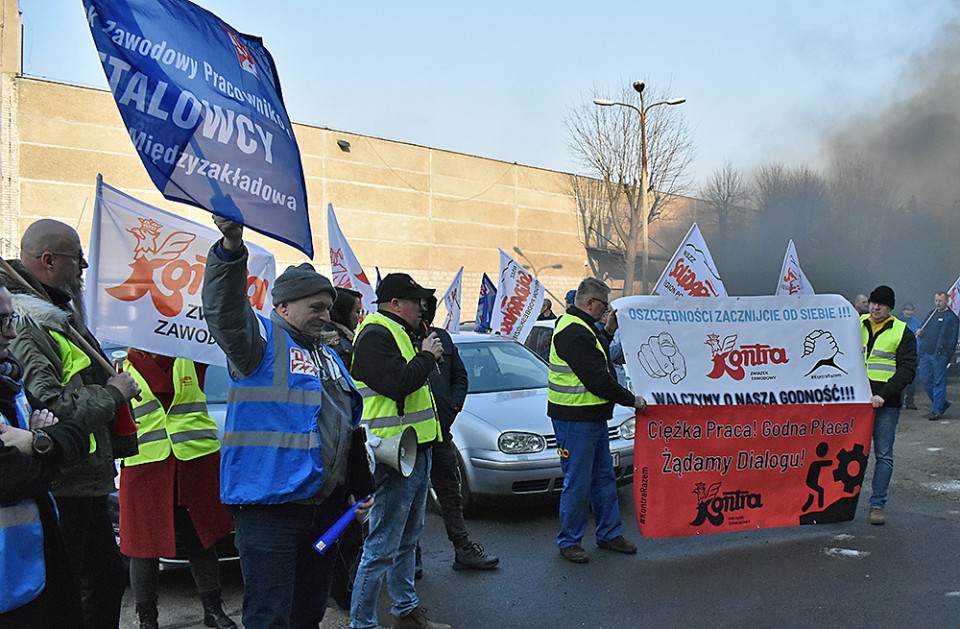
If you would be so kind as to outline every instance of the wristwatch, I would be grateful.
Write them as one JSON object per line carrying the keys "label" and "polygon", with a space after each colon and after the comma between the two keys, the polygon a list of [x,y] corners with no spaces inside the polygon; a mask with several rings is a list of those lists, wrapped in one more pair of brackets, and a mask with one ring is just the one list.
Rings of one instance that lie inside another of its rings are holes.
{"label": "wristwatch", "polygon": [[35,430],[33,433],[32,447],[34,452],[39,456],[45,456],[50,453],[53,447],[53,441],[45,431],[41,430]]}

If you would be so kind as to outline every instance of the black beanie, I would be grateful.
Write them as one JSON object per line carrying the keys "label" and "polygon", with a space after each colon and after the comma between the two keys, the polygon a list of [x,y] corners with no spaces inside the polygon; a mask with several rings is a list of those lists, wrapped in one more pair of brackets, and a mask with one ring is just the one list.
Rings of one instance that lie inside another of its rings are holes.
{"label": "black beanie", "polygon": [[327,291],[335,301],[337,293],[330,281],[324,276],[316,272],[310,263],[305,262],[297,266],[290,266],[276,279],[271,295],[274,304],[286,303]]}
{"label": "black beanie", "polygon": [[893,289],[885,285],[880,285],[873,290],[869,296],[869,302],[885,305],[889,306],[892,310],[895,306],[895,295]]}

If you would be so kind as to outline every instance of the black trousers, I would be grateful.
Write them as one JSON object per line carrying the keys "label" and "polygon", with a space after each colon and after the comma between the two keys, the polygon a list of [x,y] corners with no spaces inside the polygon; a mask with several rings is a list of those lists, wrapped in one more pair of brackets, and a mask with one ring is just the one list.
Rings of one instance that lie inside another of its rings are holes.
{"label": "black trousers", "polygon": [[110,521],[106,496],[90,497],[57,497],[57,504],[59,509],[61,530],[73,572],[77,575],[80,587],[83,617],[83,626],[87,629],[116,629],[119,625],[121,599],[124,592],[123,564]]}
{"label": "black trousers", "polygon": [[456,448],[451,439],[447,438],[442,442],[435,443],[432,447],[433,457],[431,473],[431,481],[441,507],[441,512],[448,538],[457,549],[469,540],[463,515],[463,504],[461,490],[461,480],[457,457]]}

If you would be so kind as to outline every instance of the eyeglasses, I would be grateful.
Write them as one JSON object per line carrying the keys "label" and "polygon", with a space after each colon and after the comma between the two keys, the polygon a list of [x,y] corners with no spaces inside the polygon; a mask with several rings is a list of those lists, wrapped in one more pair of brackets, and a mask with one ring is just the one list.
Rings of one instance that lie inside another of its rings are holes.
{"label": "eyeglasses", "polygon": [[0,316],[0,331],[4,331],[8,329],[8,327],[12,325],[16,326],[20,320],[20,315],[17,313],[13,313],[4,316]]}
{"label": "eyeglasses", "polygon": [[41,258],[45,254],[47,254],[72,258],[76,261],[78,265],[82,265],[85,260],[84,252],[82,250],[72,253],[65,252],[51,251],[46,251],[39,254],[34,257],[37,259]]}
{"label": "eyeglasses", "polygon": [[591,298],[595,301],[603,304],[606,310],[610,309],[610,306],[609,302],[596,298]]}

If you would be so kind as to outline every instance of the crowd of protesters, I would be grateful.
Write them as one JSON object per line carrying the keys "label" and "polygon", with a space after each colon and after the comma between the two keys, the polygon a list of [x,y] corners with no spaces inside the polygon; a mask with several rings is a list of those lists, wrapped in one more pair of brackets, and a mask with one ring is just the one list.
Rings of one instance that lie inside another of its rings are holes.
{"label": "crowd of protesters", "polygon": [[[243,623],[247,628],[319,627],[329,597],[350,613],[352,629],[378,627],[377,604],[382,583],[386,583],[393,628],[449,628],[428,618],[415,589],[420,573],[419,546],[429,483],[436,490],[456,569],[495,570],[500,561],[470,537],[464,522],[460,481],[450,429],[465,401],[469,376],[448,333],[432,326],[437,304],[435,294],[404,273],[389,273],[376,288],[377,312],[364,314],[360,293],[336,288],[308,263],[289,267],[274,281],[270,314],[256,314],[246,296],[248,254],[241,225],[215,218],[222,235],[208,254],[201,302],[211,334],[226,355],[231,383],[222,438],[207,410],[203,388],[206,365],[131,348],[112,365],[86,324],[82,278],[87,265],[77,231],[59,221],[40,219],[23,232],[20,260],[0,263],[0,540],[5,550],[0,562],[0,627],[118,627],[125,580],[121,550],[129,559],[129,578],[141,629],[159,627],[157,562],[185,547],[207,627],[236,628],[222,607],[216,544],[233,528],[244,580]],[[560,506],[559,555],[576,564],[590,561],[581,544],[592,506],[598,548],[630,555],[637,550],[622,534],[606,426],[615,402],[643,411],[647,402],[624,387],[615,365],[622,360],[616,313],[609,305],[610,287],[591,277],[567,294],[551,340],[547,411],[556,432],[564,477]],[[894,290],[880,286],[852,302],[860,310],[867,369],[878,419],[874,439],[877,460],[869,522],[882,525],[899,406],[914,407],[909,386],[916,370],[932,402],[931,420],[946,412],[945,373],[957,345],[958,320],[939,291],[929,316],[918,320],[911,305],[894,319]],[[404,465],[374,465],[369,453],[377,444],[402,439],[415,441],[415,455]],[[313,543],[351,509],[356,517],[331,552],[318,553]],[[107,505],[120,467],[120,538],[117,545]],[[539,318],[556,318],[547,302]]]}

